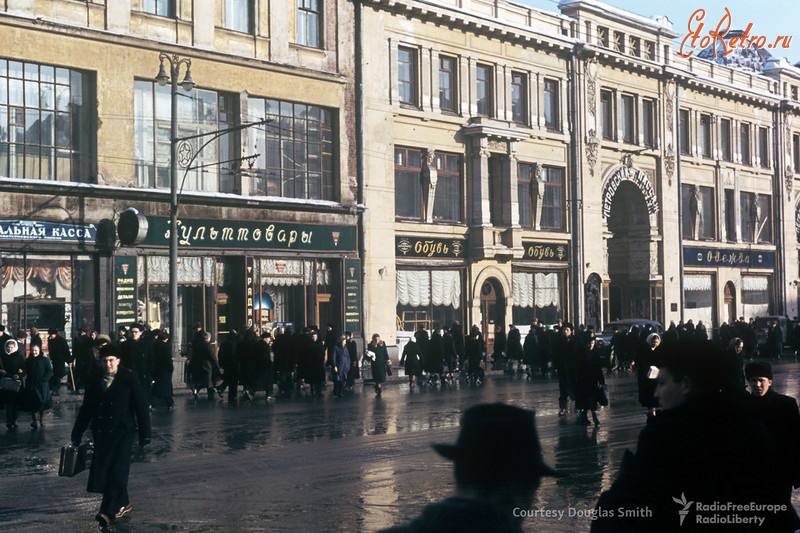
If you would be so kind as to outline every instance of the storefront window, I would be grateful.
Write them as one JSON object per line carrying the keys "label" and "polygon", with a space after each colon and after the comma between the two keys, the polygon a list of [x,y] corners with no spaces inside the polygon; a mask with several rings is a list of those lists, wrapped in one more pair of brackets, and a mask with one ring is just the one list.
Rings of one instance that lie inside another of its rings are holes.
{"label": "storefront window", "polygon": [[540,322],[551,324],[564,317],[562,289],[563,285],[562,274],[558,272],[512,272],[512,295],[514,303],[512,311],[513,324],[531,325],[534,318],[538,318]]}
{"label": "storefront window", "polygon": [[743,314],[746,320],[761,316],[766,316],[770,314],[769,278],[762,276],[742,276],[742,294]]}
{"label": "storefront window", "polygon": [[683,320],[686,322],[691,319],[695,325],[702,320],[704,324],[708,325],[713,324],[714,311],[713,307],[714,297],[712,275],[704,276],[686,276],[684,280],[684,307]]}
{"label": "storefront window", "polygon": [[79,327],[95,328],[96,305],[95,298],[95,260],[88,256],[19,254],[2,257],[2,315],[0,319],[11,334],[19,329],[35,327],[45,333],[50,326],[63,330],[67,339],[72,339]]}
{"label": "storefront window", "polygon": [[398,330],[405,331],[414,331],[422,327],[429,330],[435,327],[447,327],[456,320],[462,321],[461,303],[462,277],[461,271],[455,270],[397,270],[397,316]]}

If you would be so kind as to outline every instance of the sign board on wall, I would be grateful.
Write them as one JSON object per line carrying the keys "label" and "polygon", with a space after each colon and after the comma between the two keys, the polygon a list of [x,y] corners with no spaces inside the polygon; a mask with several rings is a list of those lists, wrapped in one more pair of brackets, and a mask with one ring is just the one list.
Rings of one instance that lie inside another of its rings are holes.
{"label": "sign board on wall", "polygon": [[117,327],[122,326],[128,326],[137,320],[137,258],[134,256],[114,256],[114,281],[115,323]]}
{"label": "sign board on wall", "polygon": [[360,261],[357,259],[344,259],[345,321],[345,330],[355,334],[361,331],[361,272]]}

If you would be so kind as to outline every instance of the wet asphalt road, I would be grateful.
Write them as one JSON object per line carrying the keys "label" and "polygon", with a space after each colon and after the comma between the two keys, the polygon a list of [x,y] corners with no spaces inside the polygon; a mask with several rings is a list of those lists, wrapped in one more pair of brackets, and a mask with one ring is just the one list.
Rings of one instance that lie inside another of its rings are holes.
{"label": "wet asphalt road", "polygon": [[[557,380],[538,377],[533,383],[494,372],[483,386],[460,385],[449,388],[409,392],[408,384],[398,379],[387,385],[381,399],[359,382],[354,393],[343,399],[332,399],[330,385],[321,399],[301,394],[267,403],[260,394],[257,401],[230,404],[225,400],[193,400],[187,390],[176,390],[176,411],[155,410],[152,415],[153,441],[143,452],[137,448],[128,487],[134,511],[109,529],[121,532],[190,532],[374,531],[413,518],[424,505],[450,495],[453,489],[451,465],[431,450],[431,442],[455,442],[460,414],[468,407],[481,402],[502,401],[535,410],[546,462],[567,474],[565,478],[543,480],[533,507],[565,511],[563,518],[532,517],[523,524],[527,532],[588,532],[591,522],[584,512],[592,509],[601,491],[609,487],[616,475],[624,449],[634,447],[646,417],[638,403],[634,376],[609,376],[611,405],[601,411],[599,428],[578,426],[572,413],[565,420],[557,416]],[[23,412],[18,431],[0,433],[0,521],[5,531],[98,531],[94,518],[101,496],[85,492],[87,471],[74,478],[57,477],[59,448],[68,441],[80,398],[62,391],[42,430],[32,431]],[[776,365],[775,389],[800,398],[800,364],[789,360]],[[800,491],[796,491],[793,502],[800,509]]]}

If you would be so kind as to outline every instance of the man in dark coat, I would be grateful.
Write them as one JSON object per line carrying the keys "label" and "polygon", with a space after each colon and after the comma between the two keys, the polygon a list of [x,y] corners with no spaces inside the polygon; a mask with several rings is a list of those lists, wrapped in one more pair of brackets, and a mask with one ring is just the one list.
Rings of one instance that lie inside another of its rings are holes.
{"label": "man in dark coat", "polygon": [[462,366],[465,359],[465,338],[463,329],[459,321],[454,321],[450,329],[452,335],[456,353],[458,357],[458,365]]}
{"label": "man in dark coat", "polygon": [[223,374],[223,383],[218,390],[223,391],[228,388],[228,401],[231,402],[237,399],[240,375],[239,361],[237,355],[237,350],[239,342],[237,329],[231,329],[226,338],[220,345],[218,353],[219,364]]}
{"label": "man in dark coat", "polygon": [[506,344],[506,348],[507,358],[510,364],[508,370],[512,371],[514,362],[517,362],[518,366],[518,373],[522,373],[521,365],[524,355],[520,330],[514,325],[514,324],[510,324]]}
{"label": "man in dark coat", "polygon": [[559,416],[566,415],[569,399],[574,398],[574,370],[578,347],[577,343],[573,334],[573,327],[571,323],[564,323],[559,333],[555,338],[555,343],[552,356],[553,366],[557,374],[559,382]]}
{"label": "man in dark coat", "polygon": [[129,330],[131,338],[120,345],[121,350],[120,363],[123,367],[133,371],[136,374],[148,400],[148,406],[152,400],[150,400],[152,381],[151,373],[152,363],[152,349],[151,342],[143,338],[144,326],[138,323],[133,323]]}
{"label": "man in dark coat", "polygon": [[498,403],[478,405],[470,408],[464,414],[458,439],[455,445],[434,444],[435,451],[454,463],[455,493],[452,497],[427,506],[419,517],[406,525],[385,530],[391,533],[448,532],[471,533],[500,532],[521,533],[525,510],[532,509],[534,496],[543,476],[559,475],[544,463],[533,413],[517,407]]}
{"label": "man in dark coat", "polygon": [[70,348],[65,338],[60,335],[57,328],[50,328],[48,331],[48,352],[53,368],[53,375],[50,381],[50,387],[52,394],[58,395],[60,391],[61,381],[66,373],[66,366],[71,358]]}
{"label": "man in dark coat", "polygon": [[82,327],[73,341],[73,358],[74,364],[73,369],[73,373],[75,381],[75,393],[85,388],[86,383],[90,367],[93,362],[92,341],[88,334],[88,328]]}
{"label": "man in dark coat", "polygon": [[352,333],[348,331],[345,332],[346,341],[345,345],[348,351],[351,367],[348,373],[346,388],[352,390],[355,384],[356,379],[360,378],[360,366],[358,350],[358,346],[356,342],[352,337]]}
{"label": "man in dark coat", "polygon": [[[654,364],[658,369],[656,393],[661,409],[657,416],[650,418],[640,434],[636,453],[626,452],[616,481],[601,496],[596,507],[597,519],[592,521],[591,532],[645,531],[650,532],[678,532],[684,520],[688,531],[695,531],[720,512],[703,509],[716,503],[723,505],[768,505],[780,503],[775,486],[776,466],[772,444],[763,427],[748,414],[746,394],[726,388],[726,378],[718,371],[724,364],[724,353],[712,342],[685,337],[673,342],[663,342],[653,354]],[[784,531],[777,527],[775,513],[755,510],[741,515],[765,521],[757,528],[764,531]],[[752,531],[756,529],[751,524],[746,526],[727,526],[724,531]],[[755,461],[759,464],[752,468],[745,467]]]}
{"label": "man in dark coat", "polygon": [[780,466],[777,477],[778,488],[783,502],[789,511],[784,516],[786,522],[784,530],[793,531],[800,529],[800,522],[791,502],[792,487],[800,487],[800,457],[797,452],[797,447],[800,442],[800,413],[797,402],[794,398],[777,393],[772,387],[773,377],[771,364],[764,362],[752,362],[745,365],[745,375],[749,386],[756,419],[766,427],[774,441],[777,462]]}
{"label": "man in dark coat", "polygon": [[87,386],[83,401],[71,433],[71,440],[75,446],[79,444],[85,431],[91,424],[94,446],[87,491],[104,494],[99,511],[95,517],[101,527],[106,527],[113,521],[126,515],[132,510],[127,490],[133,442],[138,433],[139,446],[143,447],[150,442],[151,430],[148,402],[135,374],[130,370],[120,367],[120,351],[118,345],[108,344],[101,349],[100,358],[103,365],[103,372],[93,374]]}
{"label": "man in dark coat", "polygon": [[254,400],[256,393],[261,390],[266,391],[266,401],[272,400],[273,388],[273,366],[271,350],[271,345],[273,340],[270,332],[265,331],[260,334],[260,339],[256,345],[253,356],[252,376],[248,384],[248,390]]}
{"label": "man in dark coat", "polygon": [[153,383],[152,390],[153,406],[161,402],[172,412],[174,405],[172,379],[174,368],[174,364],[172,358],[172,347],[168,333],[164,331],[157,331],[155,335],[155,341],[153,344],[153,351],[152,369]]}

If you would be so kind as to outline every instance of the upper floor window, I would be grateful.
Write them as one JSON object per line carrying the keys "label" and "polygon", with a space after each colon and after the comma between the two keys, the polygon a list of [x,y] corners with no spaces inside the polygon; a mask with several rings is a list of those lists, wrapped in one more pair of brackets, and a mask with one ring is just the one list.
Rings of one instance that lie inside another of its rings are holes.
{"label": "upper floor window", "polygon": [[422,188],[421,184],[422,176],[422,151],[418,149],[396,147],[395,152],[395,217],[402,218],[422,219],[423,209]]}
{"label": "upper floor window", "polygon": [[800,134],[793,134],[792,141],[793,155],[793,159],[794,169],[795,173],[800,173]]}
{"label": "upper floor window", "polygon": [[297,44],[317,48],[321,48],[321,11],[320,0],[298,0],[297,9]]}
{"label": "upper floor window", "polygon": [[682,197],[682,231],[684,239],[709,240],[715,238],[715,213],[714,188],[684,184],[681,191]]}
{"label": "upper floor window", "polygon": [[254,0],[224,0],[224,27],[231,30],[253,34],[254,32]]}
{"label": "upper floor window", "polygon": [[527,98],[527,77],[524,73],[514,72],[512,74],[511,94],[512,104],[512,118],[514,122],[524,124],[528,122],[527,117],[528,113]]}
{"label": "upper floor window", "polygon": [[613,31],[613,37],[612,48],[617,51],[625,53],[625,34],[621,32]]}
{"label": "upper floor window", "polygon": [[404,47],[398,48],[398,90],[399,100],[402,105],[418,107],[418,57],[416,49]]}
{"label": "upper floor window", "polygon": [[599,26],[597,28],[597,36],[598,44],[604,47],[609,48],[610,41],[609,36],[609,29],[605,27]]}
{"label": "upper floor window", "polygon": [[765,242],[767,243],[772,242],[771,219],[771,199],[769,195],[763,195],[755,193],[741,192],[740,197],[741,229],[741,236],[744,242],[750,242],[754,243]]}
{"label": "upper floor window", "polygon": [[731,121],[728,119],[720,119],[720,147],[722,159],[729,162],[732,161],[731,127]]}
{"label": "upper floor window", "polygon": [[544,79],[544,96],[543,101],[545,125],[548,129],[561,131],[560,116],[560,105],[559,84],[558,80]]}
{"label": "upper floor window", "polygon": [[541,228],[545,230],[560,231],[564,229],[565,225],[565,211],[564,207],[566,203],[565,190],[563,186],[564,182],[564,169],[544,166],[542,170],[541,178],[543,182],[542,201]]}
{"label": "upper floor window", "polygon": [[763,128],[759,128],[759,152],[760,166],[763,168],[770,168],[771,163],[769,143],[769,137],[767,128],[761,127]]}
{"label": "upper floor window", "polygon": [[487,65],[476,65],[476,110],[478,115],[490,117],[494,115],[494,93],[493,89],[494,79],[494,72],[492,67]]}
{"label": "upper floor window", "polygon": [[700,120],[699,143],[700,155],[705,158],[712,158],[711,129],[711,116],[707,114],[700,114]]}
{"label": "upper floor window", "polygon": [[741,162],[745,165],[751,165],[752,163],[750,141],[751,143],[750,124],[741,123],[740,126],[740,142]]}
{"label": "upper floor window", "polygon": [[691,148],[690,123],[689,125],[690,114],[688,110],[682,109],[679,112],[679,148],[681,153],[688,155],[691,153],[690,146]]}
{"label": "upper floor window", "polygon": [[651,60],[655,60],[655,44],[651,41],[644,41],[643,51],[643,55],[644,59]]}
{"label": "upper floor window", "polygon": [[437,174],[432,215],[434,221],[447,221],[456,222],[461,220],[461,157],[457,154],[440,153],[436,152],[434,162]]}
{"label": "upper floor window", "polygon": [[655,122],[655,101],[651,99],[642,99],[642,134],[644,145],[648,147],[653,147],[656,145]]}
{"label": "upper floor window", "polygon": [[144,0],[143,7],[144,12],[166,17],[175,17],[174,0]]}
{"label": "upper floor window", "polygon": [[269,120],[264,128],[255,129],[255,151],[260,154],[256,161],[253,182],[250,187],[250,194],[307,199],[338,200],[336,163],[334,150],[337,140],[334,110],[318,106],[270,99],[248,98],[248,114],[252,120]]}
{"label": "upper floor window", "polygon": [[456,104],[457,98],[457,59],[447,56],[439,56],[439,106],[442,111],[446,112],[457,113],[457,108]]}
{"label": "upper floor window", "polygon": [[83,182],[87,182],[95,176],[96,121],[95,116],[95,82],[92,75],[75,70],[40,64],[0,59],[0,175],[13,178]]}
{"label": "upper floor window", "polygon": [[[233,108],[238,100],[237,96],[200,89],[195,89],[178,100],[178,127],[180,137],[208,134],[206,138],[187,140],[189,149],[195,157],[186,170],[181,170],[178,179],[182,190],[213,192],[235,192],[238,173],[227,163],[238,156],[234,134],[223,135],[203,148],[204,141],[212,138],[213,132],[232,127],[235,123],[236,112]],[[163,87],[153,82],[137,80],[135,84],[134,118],[135,138],[135,169],[139,188],[168,188],[170,184],[170,158],[171,98],[169,85]]]}
{"label": "upper floor window", "polygon": [[600,108],[601,134],[604,139],[613,140],[615,139],[615,123],[614,100],[614,93],[609,90],[601,90],[600,97]]}
{"label": "upper floor window", "polygon": [[621,118],[622,138],[625,143],[634,144],[636,143],[636,125],[635,98],[630,95],[622,95],[621,100]]}
{"label": "upper floor window", "polygon": [[639,57],[641,56],[641,39],[637,37],[631,36],[629,39],[629,48],[631,55]]}

